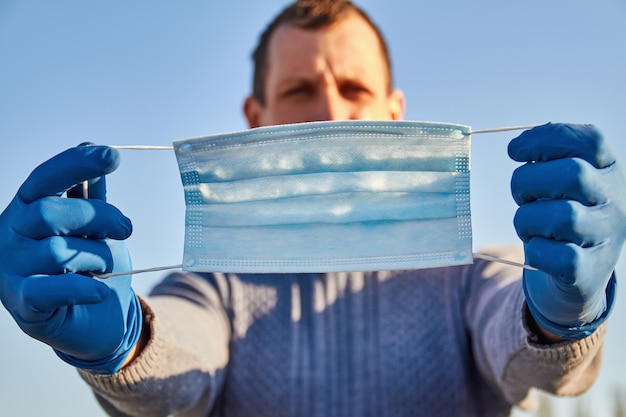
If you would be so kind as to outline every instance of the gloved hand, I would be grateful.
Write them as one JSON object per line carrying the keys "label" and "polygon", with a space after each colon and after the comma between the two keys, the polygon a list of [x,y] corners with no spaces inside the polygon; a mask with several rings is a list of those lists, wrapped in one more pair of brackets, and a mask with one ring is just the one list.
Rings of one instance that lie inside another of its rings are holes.
{"label": "gloved hand", "polygon": [[524,243],[526,263],[539,269],[535,271],[524,270],[523,285],[529,310],[536,322],[545,330],[561,338],[576,339],[590,335],[608,317],[615,295],[614,269],[626,237],[626,180],[607,142],[596,128],[590,125],[547,124],[524,132],[509,143],[509,155],[514,160],[527,163],[514,172],[511,183],[512,193],[519,206],[514,221],[517,232]]}
{"label": "gloved hand", "polygon": [[[90,277],[87,271],[99,273],[131,270],[130,257],[123,241],[131,234],[131,222],[115,208],[105,202],[105,175],[115,170],[119,163],[119,154],[115,150],[100,146],[80,146],[61,153],[36,168],[21,187],[13,200],[0,216],[0,299],[22,330],[29,335],[51,346],[62,359],[77,367],[104,373],[113,373],[119,369],[140,335],[142,318],[139,302],[130,285],[131,276],[121,276],[100,280]],[[60,197],[67,190],[68,197],[81,197],[83,180],[90,180],[89,199]]]}

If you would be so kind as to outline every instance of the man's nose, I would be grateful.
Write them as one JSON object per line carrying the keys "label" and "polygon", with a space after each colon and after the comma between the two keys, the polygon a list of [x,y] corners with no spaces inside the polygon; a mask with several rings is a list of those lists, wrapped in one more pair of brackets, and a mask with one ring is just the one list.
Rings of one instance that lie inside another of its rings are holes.
{"label": "man's nose", "polygon": [[350,102],[343,97],[336,87],[330,86],[321,90],[318,99],[318,109],[317,120],[348,120],[356,117],[352,114],[353,110]]}

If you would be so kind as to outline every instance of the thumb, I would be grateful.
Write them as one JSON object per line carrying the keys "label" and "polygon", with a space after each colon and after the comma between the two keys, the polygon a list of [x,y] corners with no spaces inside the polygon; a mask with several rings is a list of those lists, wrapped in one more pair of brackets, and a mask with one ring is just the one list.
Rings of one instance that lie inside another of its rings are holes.
{"label": "thumb", "polygon": [[[96,304],[106,299],[110,292],[110,288],[105,284],[87,276],[77,274],[67,273],[69,274],[45,276],[32,276],[25,279],[22,285],[22,294],[25,305],[30,307],[30,309],[39,312],[49,312],[58,308],[75,305],[90,304]],[[22,318],[28,321],[28,316]]]}
{"label": "thumb", "polygon": [[[106,201],[106,179],[105,175],[85,180],[84,182],[73,187],[67,191],[67,196],[71,198],[81,198],[96,199]],[[82,147],[92,146],[93,144],[87,142],[79,145],[79,148]],[[117,165],[120,162],[116,161]]]}

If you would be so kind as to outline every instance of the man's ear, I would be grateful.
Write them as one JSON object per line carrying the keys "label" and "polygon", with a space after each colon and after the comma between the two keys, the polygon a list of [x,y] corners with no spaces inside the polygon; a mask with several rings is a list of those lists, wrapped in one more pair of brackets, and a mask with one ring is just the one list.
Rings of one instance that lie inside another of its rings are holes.
{"label": "man's ear", "polygon": [[403,120],[405,111],[405,102],[404,93],[400,90],[395,89],[388,97],[388,107],[390,115],[392,120]]}
{"label": "man's ear", "polygon": [[244,101],[243,110],[245,116],[248,123],[248,128],[255,128],[261,126],[260,121],[262,109],[262,105],[258,101],[257,99],[252,96],[248,96]]}

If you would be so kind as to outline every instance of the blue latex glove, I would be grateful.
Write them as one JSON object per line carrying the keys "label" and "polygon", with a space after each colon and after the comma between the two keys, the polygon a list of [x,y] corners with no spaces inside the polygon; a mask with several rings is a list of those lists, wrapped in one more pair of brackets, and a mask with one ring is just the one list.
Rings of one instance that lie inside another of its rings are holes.
{"label": "blue latex glove", "polygon": [[514,220],[516,231],[525,244],[526,262],[541,271],[524,270],[523,283],[528,306],[533,317],[542,328],[562,338],[577,339],[590,335],[608,316],[614,301],[615,285],[614,269],[626,237],[626,181],[612,151],[600,132],[590,125],[548,124],[524,132],[509,143],[509,155],[514,160],[527,163],[514,172],[511,184],[513,196],[519,207]]}
{"label": "blue latex glove", "polygon": [[[141,333],[141,309],[137,298],[130,285],[131,276],[121,276],[103,280],[94,279],[84,272],[110,272],[131,270],[130,258],[123,240],[131,234],[131,222],[115,208],[105,202],[105,175],[116,169],[119,163],[119,154],[115,150],[100,146],[80,146],[61,153],[36,168],[21,187],[13,200],[0,216],[0,299],[22,330],[29,335],[51,346],[62,359],[75,366],[104,373],[117,372]],[[90,179],[89,199],[61,197],[66,190],[69,197],[82,197],[82,186],[72,187]]]}

